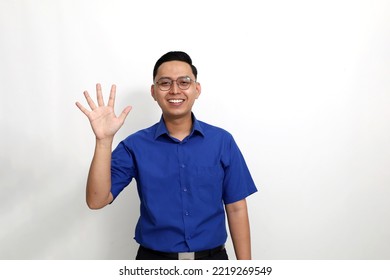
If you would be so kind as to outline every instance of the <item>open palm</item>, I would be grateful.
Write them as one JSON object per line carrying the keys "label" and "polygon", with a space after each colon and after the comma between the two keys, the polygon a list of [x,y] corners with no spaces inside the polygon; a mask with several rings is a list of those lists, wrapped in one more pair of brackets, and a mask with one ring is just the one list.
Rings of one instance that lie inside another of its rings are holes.
{"label": "open palm", "polygon": [[101,140],[111,138],[113,137],[123,124],[128,114],[131,110],[131,106],[127,106],[118,117],[115,115],[114,108],[116,91],[116,87],[114,84],[111,88],[109,99],[107,106],[104,103],[102,92],[100,83],[96,85],[97,101],[97,106],[89,95],[87,91],[84,92],[85,97],[89,106],[90,106],[91,110],[89,110],[84,107],[78,102],[76,102],[76,106],[87,116],[89,120],[97,140]]}

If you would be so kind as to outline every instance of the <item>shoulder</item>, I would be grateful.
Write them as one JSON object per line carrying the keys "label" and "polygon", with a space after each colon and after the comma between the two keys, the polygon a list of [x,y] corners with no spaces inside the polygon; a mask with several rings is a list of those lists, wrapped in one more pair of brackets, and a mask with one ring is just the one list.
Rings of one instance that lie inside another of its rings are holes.
{"label": "shoulder", "polygon": [[223,128],[201,121],[198,120],[199,125],[201,128],[203,133],[207,136],[218,136],[227,139],[233,139],[233,137],[231,133]]}
{"label": "shoulder", "polygon": [[149,127],[142,129],[139,130],[131,134],[125,138],[122,142],[128,144],[136,142],[145,140],[146,139],[153,139],[155,136],[156,131],[159,124],[160,123],[157,123]]}

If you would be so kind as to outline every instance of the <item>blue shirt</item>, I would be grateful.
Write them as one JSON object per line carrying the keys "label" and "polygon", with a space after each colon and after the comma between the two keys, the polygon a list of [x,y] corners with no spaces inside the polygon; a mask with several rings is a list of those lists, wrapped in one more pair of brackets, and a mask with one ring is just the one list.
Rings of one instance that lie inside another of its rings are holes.
{"label": "blue shirt", "polygon": [[224,205],[238,201],[257,191],[244,159],[232,136],[224,130],[199,121],[193,115],[193,128],[191,134],[181,141],[169,136],[163,118],[156,124],[131,135],[121,142],[113,152],[111,165],[112,179],[111,192],[115,198],[134,178],[137,183],[138,192],[141,204],[140,209],[140,215],[135,232],[135,240],[140,244],[148,248],[165,252],[176,252],[197,251],[214,248],[225,243],[227,236]]}

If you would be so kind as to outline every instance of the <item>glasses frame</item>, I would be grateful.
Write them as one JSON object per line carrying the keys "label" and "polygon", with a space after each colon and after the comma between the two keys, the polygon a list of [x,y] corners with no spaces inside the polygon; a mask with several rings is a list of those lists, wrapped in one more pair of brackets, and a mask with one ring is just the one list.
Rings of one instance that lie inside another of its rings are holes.
{"label": "glasses frame", "polygon": [[[189,89],[192,83],[196,83],[196,80],[191,79],[189,76],[182,76],[180,77],[179,77],[175,80],[170,79],[172,78],[163,77],[161,78],[157,81],[155,83],[161,91],[167,91],[171,90],[174,82],[175,82],[179,89],[184,90],[185,90]],[[163,79],[170,80],[171,83],[169,88],[167,89],[162,89],[161,87],[160,80],[162,80]],[[185,78],[189,80],[189,84],[188,87],[184,88],[182,88],[178,82],[178,80],[182,79]]]}

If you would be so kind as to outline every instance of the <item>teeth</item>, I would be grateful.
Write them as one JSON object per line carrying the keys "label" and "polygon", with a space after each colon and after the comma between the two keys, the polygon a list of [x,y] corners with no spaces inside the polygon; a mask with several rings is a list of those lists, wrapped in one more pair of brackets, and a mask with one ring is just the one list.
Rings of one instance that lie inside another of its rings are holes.
{"label": "teeth", "polygon": [[168,102],[173,103],[180,103],[184,101],[182,100],[168,100]]}

